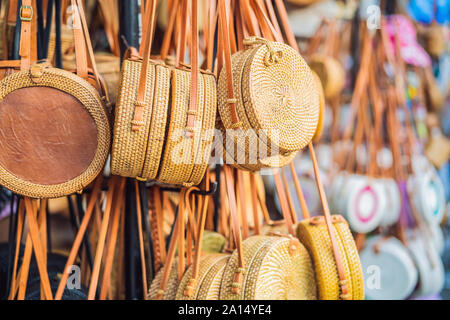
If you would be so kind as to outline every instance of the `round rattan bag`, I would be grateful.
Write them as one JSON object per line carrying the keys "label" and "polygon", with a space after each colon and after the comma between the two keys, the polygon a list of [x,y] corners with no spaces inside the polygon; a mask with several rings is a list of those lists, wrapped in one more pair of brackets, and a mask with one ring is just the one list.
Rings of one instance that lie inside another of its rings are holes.
{"label": "round rattan bag", "polygon": [[233,129],[254,130],[258,137],[272,148],[277,147],[280,153],[285,154],[295,152],[305,147],[311,140],[316,130],[319,116],[319,99],[311,70],[301,56],[293,49],[287,45],[256,37],[247,38],[244,42],[248,49],[244,52],[239,52],[234,55],[243,55],[244,59],[233,59],[233,73],[238,72],[240,77],[233,76],[233,82],[237,81],[241,88],[237,91],[235,82],[235,101],[243,103],[244,116],[238,107],[239,122],[235,123],[230,110],[229,100],[222,104],[221,96],[226,96],[226,68],[222,69],[219,79],[219,114],[226,129]]}
{"label": "round rattan bag", "polygon": [[242,244],[243,248],[245,269],[243,273],[243,280],[240,286],[239,294],[232,290],[236,283],[234,283],[234,276],[238,267],[238,255],[236,249],[229,260],[224,272],[220,293],[220,299],[225,300],[316,300],[316,285],[312,263],[309,255],[304,246],[296,239],[292,237],[276,236],[254,236],[246,239]]}
{"label": "round rattan bag", "polygon": [[309,62],[309,65],[313,71],[317,73],[322,83],[325,96],[327,99],[331,99],[337,96],[341,92],[344,87],[345,83],[345,72],[342,66],[339,61],[329,56],[317,54],[312,56]]}
{"label": "round rattan bag", "polygon": [[45,63],[36,63],[28,70],[15,73],[4,78],[0,83],[0,151],[0,184],[19,194],[35,198],[56,198],[82,190],[100,173],[106,161],[110,144],[110,127],[103,100],[96,89],[87,81],[72,73],[51,67]]}

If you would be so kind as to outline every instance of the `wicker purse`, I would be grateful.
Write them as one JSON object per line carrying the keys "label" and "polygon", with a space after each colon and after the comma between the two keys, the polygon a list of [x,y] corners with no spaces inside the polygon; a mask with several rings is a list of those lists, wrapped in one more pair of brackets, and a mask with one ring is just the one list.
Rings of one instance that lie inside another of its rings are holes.
{"label": "wicker purse", "polygon": [[[311,259],[305,248],[298,240],[291,236],[266,236],[256,235],[248,238],[241,243],[237,242],[236,249],[231,256],[225,268],[220,291],[220,299],[230,300],[237,299],[241,300],[290,299],[299,300],[316,298],[316,288]],[[230,168],[225,168],[226,184],[227,185],[231,216],[236,215],[236,205],[232,183],[232,174]]]}
{"label": "wicker purse", "polygon": [[[80,23],[74,27],[74,35],[76,39],[77,61],[77,74],[54,68],[45,63],[32,63],[31,56],[32,40],[31,29],[33,22],[33,8],[30,1],[23,1],[21,13],[22,26],[21,43],[21,71],[8,76],[0,82],[0,113],[2,137],[0,141],[1,149],[7,151],[0,154],[0,183],[15,192],[27,196],[37,198],[46,198],[59,197],[82,190],[100,173],[105,163],[109,151],[110,139],[109,121],[103,98],[98,94],[101,87],[97,75],[83,9],[79,0],[73,0],[72,5],[78,5],[79,10],[74,10],[75,20]],[[90,77],[88,70],[88,60],[92,65],[95,75]],[[86,45],[89,53],[89,60],[86,56]]]}
{"label": "wicker purse", "polygon": [[[135,57],[125,60],[123,64],[116,111],[111,167],[114,174],[146,180],[154,180],[167,184],[188,186],[198,184],[205,174],[212,142],[215,116],[216,92],[215,78],[211,73],[198,70],[198,35],[196,29],[196,19],[193,19],[191,54],[192,68],[182,63],[186,38],[186,30],[181,31],[182,47],[179,51],[175,68],[160,61],[150,60],[152,30],[147,30],[141,47],[142,61]],[[155,18],[156,2],[152,2],[152,7],[146,10],[146,19],[152,27]],[[182,1],[180,7],[186,8],[188,2]],[[183,25],[186,25],[186,15],[183,10]],[[197,10],[197,2],[193,1],[193,9]],[[174,28],[169,28],[171,33]]]}

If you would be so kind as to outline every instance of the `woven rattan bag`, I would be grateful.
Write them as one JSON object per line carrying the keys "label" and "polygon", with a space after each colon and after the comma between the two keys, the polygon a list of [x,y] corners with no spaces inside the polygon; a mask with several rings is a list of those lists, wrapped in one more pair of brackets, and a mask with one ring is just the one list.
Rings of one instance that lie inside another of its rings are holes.
{"label": "woven rattan bag", "polygon": [[326,55],[317,54],[310,57],[309,64],[312,70],[316,72],[320,79],[322,83],[325,96],[328,99],[333,99],[341,92],[344,87],[345,83],[345,72],[342,66],[339,61],[330,56]]}
{"label": "woven rattan bag", "polygon": [[[101,86],[97,77],[90,78],[86,62],[90,61],[94,70],[96,70],[81,1],[72,0],[72,5],[78,5],[80,10],[74,10],[76,49],[80,58],[77,62],[77,74],[50,67],[47,63],[32,63],[31,52],[33,38],[30,30],[34,19],[32,1],[23,1],[21,12],[22,27],[21,42],[21,71],[10,75],[0,82],[0,126],[1,134],[0,143],[2,151],[0,158],[0,184],[22,195],[36,198],[64,196],[81,190],[89,184],[101,171],[108,155],[110,142],[110,130],[108,116],[103,99],[99,93]],[[83,57],[87,53],[86,46],[89,50],[89,59]]]}
{"label": "woven rattan bag", "polygon": [[[239,83],[240,90],[237,94],[235,100],[229,100],[229,94],[226,89],[227,75],[223,70],[219,79],[219,95],[228,96],[226,103],[219,103],[219,112],[223,123],[226,129],[256,130],[256,134],[273,147],[277,147],[282,154],[295,152],[305,147],[311,140],[316,130],[319,114],[319,100],[312,73],[306,63],[295,50],[284,44],[273,42],[260,38],[253,37],[245,40],[248,49],[242,54],[246,59],[245,63],[239,63],[240,59],[234,59],[233,69],[238,69],[241,80],[233,79]],[[241,99],[248,121],[236,111],[236,99]]]}
{"label": "woven rattan bag", "polygon": [[[205,174],[211,148],[216,108],[216,89],[215,78],[211,73],[198,71],[198,37],[195,26],[193,25],[191,52],[192,68],[183,64],[180,56],[185,53],[180,50],[176,65],[167,65],[163,62],[150,59],[152,29],[145,35],[141,50],[143,60],[133,57],[124,61],[122,71],[116,110],[112,156],[112,170],[114,174],[146,180],[155,180],[166,184],[181,185],[194,185],[199,183]],[[152,8],[148,8],[146,21],[155,21],[156,1]],[[197,2],[193,1],[193,6],[197,7]],[[186,22],[186,14],[184,14],[184,22]]]}

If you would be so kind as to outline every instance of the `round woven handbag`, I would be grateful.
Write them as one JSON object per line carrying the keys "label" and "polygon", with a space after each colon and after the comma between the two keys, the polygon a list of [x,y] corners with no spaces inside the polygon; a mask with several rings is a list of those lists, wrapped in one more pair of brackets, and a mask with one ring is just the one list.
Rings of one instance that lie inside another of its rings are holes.
{"label": "round woven handbag", "polygon": [[[214,75],[198,69],[198,37],[194,24],[192,30],[192,68],[183,64],[180,53],[175,67],[169,61],[149,60],[154,29],[147,30],[141,48],[142,59],[134,56],[124,61],[117,103],[111,163],[112,174],[136,178],[140,180],[154,180],[167,184],[189,186],[199,184],[205,174],[211,150],[216,113],[216,85]],[[149,3],[146,9],[145,19],[152,27],[155,19],[156,1]],[[192,6],[197,6],[196,1],[192,1]],[[182,18],[186,23],[186,14]]]}
{"label": "round woven handbag", "polygon": [[330,56],[318,54],[311,56],[309,61],[309,65],[312,70],[316,72],[320,79],[322,83],[325,96],[328,99],[332,99],[340,93],[344,87],[345,83],[345,72],[341,64],[335,59]]}
{"label": "round woven handbag", "polygon": [[244,261],[246,266],[243,276],[241,291],[237,294],[232,291],[235,271],[237,267],[237,252],[233,253],[226,267],[223,277],[220,298],[226,300],[236,299],[243,300],[316,300],[316,288],[314,274],[310,257],[307,251],[295,238],[285,237],[254,236],[247,239],[243,242]]}
{"label": "round woven handbag", "polygon": [[[106,161],[110,144],[110,130],[108,116],[103,99],[97,90],[89,81],[87,65],[77,61],[77,75],[63,70],[52,68],[46,63],[36,63],[30,66],[30,55],[26,52],[21,52],[22,70],[5,78],[0,83],[0,144],[2,151],[0,158],[0,184],[19,194],[35,198],[51,198],[64,196],[81,190],[91,183],[101,171]],[[82,8],[76,17],[81,25],[73,29],[77,44],[76,49],[79,55],[86,55],[86,44],[90,52],[91,46]],[[23,21],[21,41],[24,48],[31,48],[31,40],[27,24],[33,20],[32,5],[22,10],[22,15],[27,21]],[[95,61],[90,53],[89,60],[95,69]],[[98,88],[102,87],[96,75]]]}
{"label": "round woven handbag", "polygon": [[295,152],[306,146],[311,140],[316,130],[319,114],[319,100],[311,71],[302,58],[290,47],[284,44],[273,42],[260,38],[253,37],[245,40],[245,44],[249,47],[246,51],[237,53],[232,61],[234,91],[231,95],[237,97],[230,100],[230,91],[227,91],[228,83],[227,68],[223,68],[219,77],[219,99],[219,112],[225,129],[232,129],[241,128],[245,134],[256,135],[271,148],[276,148],[283,154]]}

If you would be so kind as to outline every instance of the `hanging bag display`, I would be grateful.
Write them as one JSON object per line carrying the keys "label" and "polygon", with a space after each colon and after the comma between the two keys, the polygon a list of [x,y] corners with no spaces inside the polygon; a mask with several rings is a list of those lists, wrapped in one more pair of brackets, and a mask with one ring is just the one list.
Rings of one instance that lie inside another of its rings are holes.
{"label": "hanging bag display", "polygon": [[[132,57],[124,61],[117,103],[113,142],[111,167],[114,174],[146,180],[154,180],[166,184],[190,186],[198,184],[204,176],[210,153],[215,118],[216,88],[214,76],[206,71],[199,71],[198,62],[198,39],[196,17],[194,14],[191,38],[191,66],[186,66],[183,62],[183,58],[186,39],[186,28],[182,28],[179,38],[177,52],[177,61],[175,67],[168,65],[162,61],[150,59],[156,12],[156,1],[148,3],[144,20],[149,27],[143,39],[140,53],[144,58]],[[185,26],[187,17],[185,11],[187,4],[184,0],[174,1],[174,10],[180,10]],[[169,37],[174,27],[168,28]]]}
{"label": "hanging bag display", "polygon": [[[53,68],[44,62],[36,62],[31,59],[31,47],[36,38],[31,32],[32,21],[36,18],[30,1],[23,1],[20,18],[22,25],[20,44],[21,71],[4,78],[0,84],[0,127],[1,133],[0,144],[3,151],[0,156],[0,184],[22,195],[36,198],[49,197],[58,197],[82,190],[99,174],[103,167],[109,151],[110,131],[108,116],[104,101],[99,92],[101,88],[97,75],[83,10],[80,1],[73,0],[72,5],[79,9],[74,11],[74,35],[76,39],[77,67],[77,74]],[[88,70],[88,60],[94,69],[94,75],[90,76]],[[89,51],[89,59],[85,54]]]}

